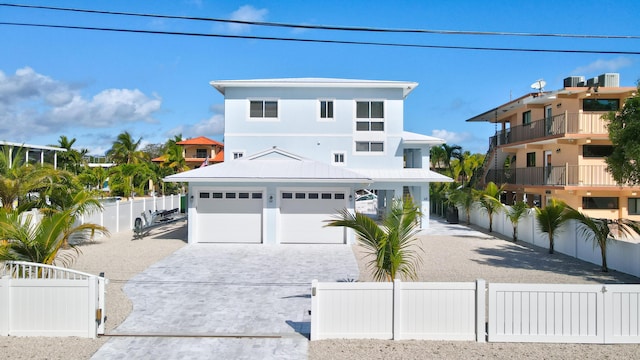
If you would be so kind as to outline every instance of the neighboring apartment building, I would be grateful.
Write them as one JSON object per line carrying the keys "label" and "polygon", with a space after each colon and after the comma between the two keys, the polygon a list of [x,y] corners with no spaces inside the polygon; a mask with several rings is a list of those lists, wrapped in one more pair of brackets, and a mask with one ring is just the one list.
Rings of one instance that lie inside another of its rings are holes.
{"label": "neighboring apartment building", "polygon": [[225,162],[220,165],[198,169],[170,176],[164,180],[189,182],[189,242],[338,243],[351,243],[354,236],[341,228],[325,228],[326,221],[336,216],[338,210],[346,208],[353,211],[356,191],[365,188],[377,193],[378,209],[383,212],[389,209],[392,202],[410,194],[417,205],[423,209],[422,227],[428,227],[429,182],[452,180],[429,170],[429,151],[431,146],[445,143],[441,139],[404,131],[404,99],[419,84],[411,82],[304,78],[300,79],[277,79],[214,81],[210,84],[225,96]]}
{"label": "neighboring apartment building", "polygon": [[[175,143],[183,148],[183,153],[187,166],[191,169],[199,168],[203,165],[209,165],[219,163],[224,161],[224,145],[221,143],[203,136],[184,140]],[[161,163],[165,161],[164,155],[151,160],[154,162]]]}
{"label": "neighboring apartment building", "polygon": [[617,184],[606,170],[605,157],[611,153],[612,146],[608,136],[607,122],[601,117],[611,111],[617,111],[622,107],[626,99],[637,91],[636,87],[619,87],[619,74],[607,73],[586,81],[582,76],[567,77],[564,81],[564,88],[554,91],[540,91],[528,94],[471,118],[467,122],[484,121],[496,124],[497,132],[490,140],[490,147],[486,157],[483,180],[506,185],[505,202],[510,203],[516,200],[524,200],[530,205],[543,206],[552,198],[559,199],[593,217],[614,219],[625,218],[640,220],[640,187]]}

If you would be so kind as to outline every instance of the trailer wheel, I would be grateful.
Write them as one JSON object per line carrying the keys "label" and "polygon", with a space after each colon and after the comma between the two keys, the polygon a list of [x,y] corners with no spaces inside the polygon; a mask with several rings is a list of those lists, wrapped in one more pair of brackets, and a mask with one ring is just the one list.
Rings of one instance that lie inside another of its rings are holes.
{"label": "trailer wheel", "polygon": [[134,222],[134,233],[136,238],[141,238],[143,234],[143,230],[142,219],[139,217],[137,217]]}

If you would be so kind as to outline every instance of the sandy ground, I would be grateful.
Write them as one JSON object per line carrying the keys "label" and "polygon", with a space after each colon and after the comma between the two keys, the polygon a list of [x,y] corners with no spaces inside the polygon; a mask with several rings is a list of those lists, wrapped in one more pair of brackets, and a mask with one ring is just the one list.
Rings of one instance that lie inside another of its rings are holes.
{"label": "sandy ground", "polygon": [[[480,277],[489,282],[564,283],[639,283],[640,279],[614,271],[607,274],[599,272],[599,266],[582,262],[560,254],[548,255],[545,250],[475,232],[466,234],[448,235],[425,235],[420,237],[420,246],[423,250],[423,262],[419,275],[421,281],[472,281]],[[640,345],[527,344],[425,341],[335,340],[309,342],[309,359],[505,359],[522,358],[561,359],[625,359],[640,358]],[[185,245],[186,227],[183,222],[155,230],[149,237],[133,241],[131,232],[118,233],[109,238],[81,246],[82,253],[72,268],[96,274],[103,272],[110,281],[107,290],[107,333],[122,322],[131,311],[131,304],[121,289],[128,279]],[[28,338],[4,337],[0,340],[0,358],[13,359],[88,359],[109,337],[91,339],[71,338]],[[354,246],[361,273],[360,281],[369,280],[365,255],[360,247]]]}

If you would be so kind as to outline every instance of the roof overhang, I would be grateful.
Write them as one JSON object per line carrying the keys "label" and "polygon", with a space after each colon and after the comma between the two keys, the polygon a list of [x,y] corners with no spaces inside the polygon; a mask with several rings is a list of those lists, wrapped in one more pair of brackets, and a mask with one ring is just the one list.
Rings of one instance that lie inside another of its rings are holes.
{"label": "roof overhang", "polygon": [[402,135],[402,140],[403,144],[412,145],[429,145],[427,146],[440,145],[446,143],[444,139],[415,133],[404,131]]}

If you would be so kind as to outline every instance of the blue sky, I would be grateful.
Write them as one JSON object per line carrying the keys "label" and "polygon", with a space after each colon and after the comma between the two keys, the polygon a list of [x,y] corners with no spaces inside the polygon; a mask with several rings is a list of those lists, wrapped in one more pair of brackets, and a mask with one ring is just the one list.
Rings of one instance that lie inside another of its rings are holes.
{"label": "blue sky", "polygon": [[[213,80],[302,77],[318,77],[414,81],[420,84],[405,100],[405,130],[441,137],[472,152],[485,152],[494,126],[487,123],[464,123],[471,117],[531,91],[530,84],[543,77],[548,91],[561,88],[564,77],[577,74],[590,78],[606,72],[620,72],[621,85],[633,87],[640,78],[640,55],[546,53],[458,50],[310,43],[106,32],[0,25],[0,140],[46,145],[56,143],[61,134],[77,140],[76,147],[89,149],[92,154],[104,154],[119,133],[126,130],[145,143],[161,143],[178,133],[188,138],[203,135],[222,141],[224,107],[223,97],[208,84]],[[640,10],[639,1],[452,1],[214,1],[203,0],[147,1],[110,0],[80,1],[30,1],[14,3],[112,11],[334,26],[501,32],[609,35],[640,35],[636,17]],[[285,37],[456,46],[583,50],[639,51],[639,39],[595,39],[540,37],[359,33],[230,25],[223,23],[74,13],[0,6],[0,22],[34,23],[236,35]]]}

